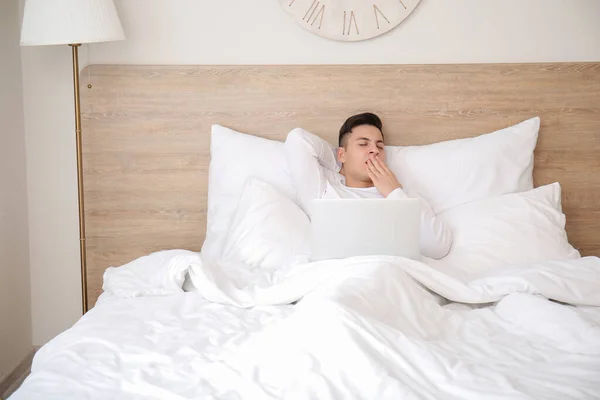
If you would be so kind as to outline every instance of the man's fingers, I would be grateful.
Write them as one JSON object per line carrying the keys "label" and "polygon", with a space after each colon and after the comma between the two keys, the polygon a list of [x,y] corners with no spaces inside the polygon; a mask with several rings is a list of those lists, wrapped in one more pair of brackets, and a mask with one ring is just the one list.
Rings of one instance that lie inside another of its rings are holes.
{"label": "man's fingers", "polygon": [[369,158],[366,162],[367,166],[367,169],[371,172],[375,172],[375,168],[372,159]]}
{"label": "man's fingers", "polygon": [[376,178],[373,173],[372,173],[370,169],[368,169],[367,172],[368,175],[371,180],[374,181]]}
{"label": "man's fingers", "polygon": [[380,175],[378,170],[375,167],[372,161],[372,160],[369,159],[367,162],[367,173],[368,171],[369,175],[373,175],[372,177],[370,176],[371,179],[376,178]]}
{"label": "man's fingers", "polygon": [[383,161],[378,157],[380,156],[376,156],[375,160],[376,160],[378,166],[382,172],[388,172],[389,170],[387,166],[384,161]]}
{"label": "man's fingers", "polygon": [[389,168],[386,163],[380,160],[379,156],[375,156],[377,157],[375,159],[379,167],[383,173],[388,174],[388,175],[393,173],[392,172]]}
{"label": "man's fingers", "polygon": [[380,174],[383,174],[384,172],[384,171],[380,164],[379,160],[375,157],[371,157],[370,160],[374,169]]}
{"label": "man's fingers", "polygon": [[388,172],[389,170],[389,169],[385,163],[378,157],[380,156],[375,156],[375,161],[378,168],[383,172]]}
{"label": "man's fingers", "polygon": [[382,166],[387,173],[392,173],[391,169],[389,167],[386,163],[382,163]]}
{"label": "man's fingers", "polygon": [[373,182],[373,183],[377,180],[377,176],[373,173],[370,167],[367,169],[367,173],[369,177]]}

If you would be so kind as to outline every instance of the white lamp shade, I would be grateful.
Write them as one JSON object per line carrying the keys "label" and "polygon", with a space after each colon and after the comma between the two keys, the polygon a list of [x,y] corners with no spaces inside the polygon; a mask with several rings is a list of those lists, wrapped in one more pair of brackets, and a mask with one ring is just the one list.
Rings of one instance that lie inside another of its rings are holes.
{"label": "white lamp shade", "polygon": [[26,0],[20,42],[22,46],[48,45],[89,43],[121,40],[125,39],[124,33],[113,0]]}

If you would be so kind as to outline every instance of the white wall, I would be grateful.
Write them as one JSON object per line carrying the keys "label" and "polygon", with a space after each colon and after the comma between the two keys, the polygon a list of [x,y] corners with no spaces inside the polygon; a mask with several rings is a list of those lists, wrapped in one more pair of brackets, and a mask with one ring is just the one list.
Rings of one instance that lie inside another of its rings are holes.
{"label": "white wall", "polygon": [[20,30],[18,0],[5,0],[0,3],[0,233],[0,381],[20,363],[32,348],[28,229],[28,215],[26,183],[25,137],[23,123],[23,103],[21,79],[21,60],[18,42]]}
{"label": "white wall", "polygon": [[[191,0],[116,0],[127,37],[126,41],[89,46],[90,53],[82,55],[82,64],[91,63],[160,64],[319,64],[342,63],[450,63],[568,61],[600,61],[600,0],[424,0],[410,17],[390,33],[367,42],[341,43],[320,38],[302,29],[283,12],[277,0],[264,1],[230,0],[209,1]],[[23,67],[27,144],[31,258],[34,344],[41,344],[72,324],[79,316],[80,302],[75,148],[69,47],[23,49]]]}

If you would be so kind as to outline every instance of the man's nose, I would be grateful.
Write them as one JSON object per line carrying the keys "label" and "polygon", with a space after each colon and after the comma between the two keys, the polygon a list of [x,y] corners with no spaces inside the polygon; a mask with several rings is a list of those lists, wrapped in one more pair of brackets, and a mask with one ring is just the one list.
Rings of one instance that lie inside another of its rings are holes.
{"label": "man's nose", "polygon": [[370,154],[379,155],[380,151],[378,147],[376,146],[375,146],[370,149]]}

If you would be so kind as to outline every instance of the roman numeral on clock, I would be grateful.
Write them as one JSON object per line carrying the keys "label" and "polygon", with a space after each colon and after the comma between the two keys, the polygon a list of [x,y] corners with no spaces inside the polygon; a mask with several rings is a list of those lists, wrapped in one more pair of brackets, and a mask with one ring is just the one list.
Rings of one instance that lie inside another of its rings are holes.
{"label": "roman numeral on clock", "polygon": [[350,35],[352,31],[352,25],[354,24],[355,31],[358,36],[359,34],[359,28],[357,24],[355,15],[354,11],[350,11],[350,14],[346,11],[344,11],[343,19],[343,35]]}
{"label": "roman numeral on clock", "polygon": [[321,4],[319,0],[313,0],[313,1],[303,18],[303,21],[310,24],[312,27],[318,19],[319,21],[318,29],[320,29],[322,25],[323,19],[325,12],[325,4]]}
{"label": "roman numeral on clock", "polygon": [[382,16],[389,25],[390,21],[387,18],[375,4],[373,6],[374,10],[377,27],[377,29],[380,29],[379,16],[380,15]]}

